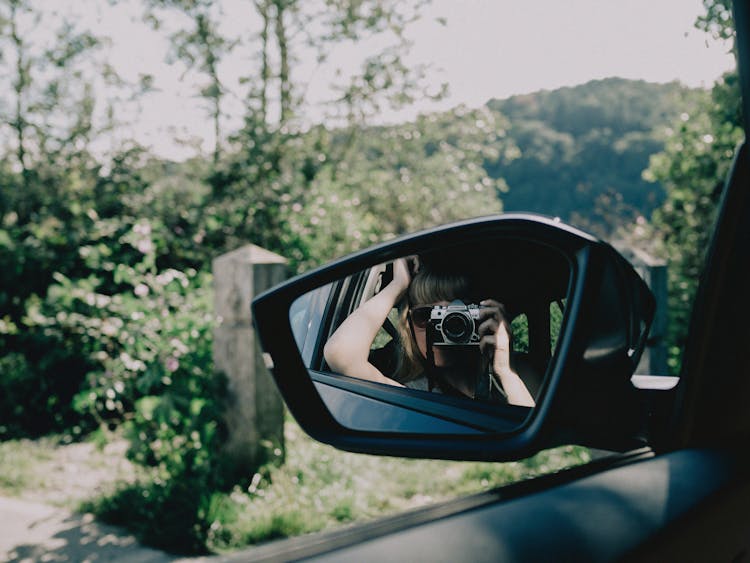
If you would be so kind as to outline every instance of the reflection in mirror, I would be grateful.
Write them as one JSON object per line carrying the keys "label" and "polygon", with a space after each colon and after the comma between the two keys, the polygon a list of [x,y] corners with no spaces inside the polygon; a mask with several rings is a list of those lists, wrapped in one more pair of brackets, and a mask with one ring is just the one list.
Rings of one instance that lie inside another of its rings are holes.
{"label": "reflection in mirror", "polygon": [[[536,402],[560,334],[571,275],[569,262],[559,251],[532,241],[506,238],[498,241],[483,241],[412,256],[377,265],[307,293],[295,301],[289,316],[301,355],[334,417],[341,423],[356,429],[446,432],[511,430],[521,424]],[[507,415],[504,421],[488,424],[485,415],[502,412]]]}

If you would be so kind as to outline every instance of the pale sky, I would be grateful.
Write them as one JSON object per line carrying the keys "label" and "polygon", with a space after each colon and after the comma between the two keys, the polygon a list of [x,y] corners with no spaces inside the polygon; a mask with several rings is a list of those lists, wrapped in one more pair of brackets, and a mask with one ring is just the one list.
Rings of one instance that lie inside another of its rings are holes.
{"label": "pale sky", "polygon": [[[614,76],[658,82],[679,81],[690,86],[709,87],[717,77],[734,65],[726,44],[717,43],[692,26],[702,9],[701,0],[553,0],[530,2],[519,0],[435,0],[426,16],[408,31],[414,47],[408,61],[433,65],[430,81],[436,86],[443,82],[449,83],[450,96],[438,104],[423,103],[400,113],[386,112],[380,118],[387,123],[411,118],[420,112],[460,105],[479,106],[489,99],[583,83],[589,80]],[[144,72],[155,75],[158,92],[143,103],[142,112],[131,132],[164,156],[181,157],[185,151],[165,142],[167,129],[203,140],[203,150],[209,152],[213,144],[210,121],[199,105],[191,75],[181,76],[181,71],[164,63],[166,48],[163,36],[149,30],[136,18],[137,10],[125,3],[113,8],[103,2],[99,3],[99,32],[113,37],[112,62],[127,79]],[[354,69],[373,45],[344,45],[334,51],[325,65],[302,59],[297,76],[307,82],[305,111],[309,121],[321,120],[324,111],[320,103],[332,96],[328,85],[335,77],[336,69]],[[222,3],[227,33],[251,32],[256,24],[247,14],[246,0],[228,0]],[[226,62],[223,71],[230,82],[252,65],[244,54]],[[241,99],[229,100],[226,112],[238,114],[226,124],[227,131],[239,124]],[[441,25],[436,19],[445,17],[447,24]]]}
{"label": "pale sky", "polygon": [[732,58],[726,54],[727,46],[707,41],[708,35],[692,27],[696,17],[702,11],[701,0],[555,0],[543,2],[460,0],[436,2],[436,8],[444,12],[448,20],[448,27],[442,31],[424,26],[415,42],[415,55],[432,58],[445,69],[455,100],[474,105],[483,103],[489,98],[582,83],[592,79],[616,76],[659,82],[678,80],[690,86],[710,86],[718,75],[731,67]]}

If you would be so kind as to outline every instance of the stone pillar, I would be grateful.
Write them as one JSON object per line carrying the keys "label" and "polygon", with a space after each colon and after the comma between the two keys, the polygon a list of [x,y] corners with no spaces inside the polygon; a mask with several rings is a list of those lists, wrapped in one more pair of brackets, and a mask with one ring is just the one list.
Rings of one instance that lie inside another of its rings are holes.
{"label": "stone pillar", "polygon": [[250,478],[259,465],[267,461],[275,449],[283,451],[283,432],[284,410],[283,403],[270,374],[263,363],[261,350],[252,324],[251,301],[257,295],[287,278],[286,259],[257,246],[249,244],[213,260],[214,301],[217,324],[214,333],[213,354],[215,370],[227,378],[228,400],[225,417],[229,435],[225,447],[227,472],[233,479]]}
{"label": "stone pillar", "polygon": [[656,309],[649,336],[649,341],[636,370],[636,374],[657,375],[669,375],[666,336],[668,321],[668,291],[667,266],[663,263],[653,263],[646,267],[640,273],[650,288],[655,297],[656,303]]}

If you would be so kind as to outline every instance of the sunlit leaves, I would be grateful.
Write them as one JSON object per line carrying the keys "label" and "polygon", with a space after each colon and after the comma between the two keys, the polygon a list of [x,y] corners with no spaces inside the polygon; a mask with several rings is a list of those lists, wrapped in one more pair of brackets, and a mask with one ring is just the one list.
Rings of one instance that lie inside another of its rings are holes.
{"label": "sunlit leaves", "polygon": [[323,143],[321,157],[312,156],[310,160],[315,169],[314,177],[300,198],[281,205],[281,211],[288,214],[288,224],[309,249],[310,258],[318,260],[340,255],[385,239],[445,222],[501,211],[498,194],[504,187],[501,182],[490,179],[482,166],[483,161],[510,150],[512,146],[503,136],[505,124],[497,114],[484,109],[468,110],[459,108],[454,112],[423,115],[413,122],[391,127],[375,127],[361,131],[343,130],[331,134],[322,130],[310,134],[318,136],[317,144]]}
{"label": "sunlit leaves", "polygon": [[712,91],[686,110],[669,132],[664,151],[653,157],[646,175],[664,184],[667,189],[667,199],[661,208],[654,213],[653,223],[664,243],[664,251],[669,262],[670,303],[670,363],[674,371],[679,370],[679,353],[686,337],[692,303],[703,266],[709,236],[713,230],[716,209],[735,149],[744,136],[740,123],[739,108],[739,93],[736,74],[728,73],[716,84]]}
{"label": "sunlit leaves", "polygon": [[703,4],[705,9],[705,14],[699,16],[696,22],[696,27],[711,34],[715,39],[726,40],[733,39],[735,34],[732,13],[731,0],[703,0]]}
{"label": "sunlit leaves", "polygon": [[[709,93],[684,111],[674,126],[668,130],[665,151],[653,158],[647,175],[664,183],[668,191],[667,201],[654,215],[653,222],[657,233],[663,237],[666,256],[669,260],[669,294],[670,320],[668,339],[670,368],[676,373],[680,367],[680,355],[685,342],[693,302],[702,270],[709,238],[712,232],[718,203],[736,147],[745,138],[742,127],[741,99],[737,72],[728,72],[717,82]],[[705,14],[698,18],[696,26],[718,39],[729,40],[734,36],[730,2],[726,0],[704,0]]]}

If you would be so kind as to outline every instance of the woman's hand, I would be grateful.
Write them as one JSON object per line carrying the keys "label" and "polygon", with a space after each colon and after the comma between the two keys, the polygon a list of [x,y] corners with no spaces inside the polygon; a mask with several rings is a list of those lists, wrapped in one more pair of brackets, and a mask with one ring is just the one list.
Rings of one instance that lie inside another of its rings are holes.
{"label": "woman's hand", "polygon": [[393,262],[393,278],[392,283],[397,290],[399,297],[403,296],[406,292],[410,284],[413,273],[416,271],[416,257],[408,257],[398,259]]}
{"label": "woman's hand", "polygon": [[494,300],[489,299],[480,302],[479,325],[480,349],[484,355],[492,359],[493,371],[497,374],[501,371],[510,369],[510,326],[507,320],[504,305]]}
{"label": "woman's hand", "polygon": [[479,323],[480,351],[492,359],[492,371],[506,393],[509,404],[534,407],[535,403],[525,384],[511,366],[511,346],[510,339],[511,329],[504,306],[499,302],[490,299],[480,302]]}

